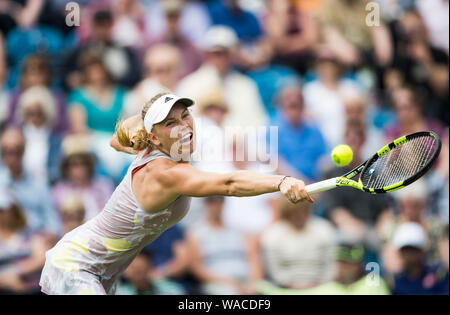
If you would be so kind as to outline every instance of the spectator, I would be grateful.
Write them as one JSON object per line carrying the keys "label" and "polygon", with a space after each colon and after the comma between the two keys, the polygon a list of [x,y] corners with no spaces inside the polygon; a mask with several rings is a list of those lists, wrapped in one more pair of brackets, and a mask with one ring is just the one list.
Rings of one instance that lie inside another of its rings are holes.
{"label": "spectator", "polygon": [[448,294],[448,269],[441,265],[428,265],[426,262],[426,253],[424,249],[427,237],[425,231],[420,224],[413,222],[408,222],[399,226],[396,230],[393,239],[394,246],[400,251],[400,255],[403,267],[399,273],[395,274],[391,284],[391,290],[394,295],[429,294]]}
{"label": "spectator", "polygon": [[441,151],[435,169],[430,171],[425,178],[427,181],[427,185],[429,189],[429,206],[433,215],[439,217],[442,222],[448,224],[449,222],[449,172],[449,131],[447,127],[444,137],[441,139],[442,141]]}
{"label": "spectator", "polygon": [[355,81],[342,78],[343,70],[345,69],[333,53],[325,50],[318,54],[315,68],[317,73],[316,79],[304,85],[303,91],[307,115],[311,117],[318,125],[327,142],[330,149],[343,142],[345,129],[345,110],[343,100],[343,94],[350,90],[358,90],[358,86]]}
{"label": "spectator", "polygon": [[261,247],[265,260],[265,268],[269,279],[277,285],[287,288],[303,289],[313,287],[332,280],[335,272],[334,260],[336,232],[329,222],[312,214],[308,203],[293,204],[280,199],[279,211],[280,219],[262,232],[261,239]]}
{"label": "spectator", "polygon": [[183,34],[180,23],[181,23],[181,17],[184,5],[188,5],[189,4],[184,4],[182,0],[164,0],[162,4],[166,21],[166,28],[163,34],[153,40],[153,44],[164,43],[170,44],[175,46],[180,50],[182,63],[180,66],[180,72],[178,73],[182,78],[189,74],[198,69],[202,63],[202,57],[198,49],[187,36]]}
{"label": "spectator", "polygon": [[397,216],[385,221],[381,229],[381,237],[385,244],[382,252],[385,271],[392,273],[398,272],[401,268],[401,259],[393,241],[394,234],[398,227],[404,223],[413,222],[421,225],[427,235],[424,249],[426,252],[426,263],[435,264],[440,260],[439,247],[439,240],[442,236],[445,227],[438,217],[430,213],[427,205],[429,204],[428,200],[429,192],[424,178],[420,180],[403,189],[399,190],[395,195],[399,205],[399,213]]}
{"label": "spectator", "polygon": [[[373,196],[369,194],[362,194],[353,189],[345,188],[339,188],[322,193],[322,203],[325,210],[325,215],[330,221],[334,223],[339,231],[345,235],[350,235],[362,242],[364,242],[368,252],[376,254],[378,250],[378,240],[377,235],[382,225],[393,216],[392,209],[392,202],[388,195],[379,195]],[[361,151],[366,139],[366,133],[364,124],[359,121],[348,121],[346,126],[345,143],[349,145],[353,152],[353,160],[348,166],[330,169],[324,173],[323,178],[330,178],[340,176],[361,164],[364,161],[361,155]]]}
{"label": "spectator", "polygon": [[39,283],[40,273],[45,261],[45,254],[46,250],[50,249],[49,245],[43,237],[27,230],[26,218],[20,206],[12,197],[12,193],[2,188],[0,191],[0,295],[6,294],[10,295],[27,294],[40,294],[40,290]]}
{"label": "spectator", "polygon": [[379,25],[374,26],[367,23],[367,16],[368,12],[366,9],[369,0],[325,0],[318,15],[321,31],[321,44],[332,50],[337,57],[339,61],[348,66],[359,66],[368,62],[383,67],[388,66],[392,61],[393,48],[391,38],[387,28],[379,20]]}
{"label": "spectator", "polygon": [[367,159],[386,144],[384,138],[383,131],[376,126],[374,121],[376,118],[376,110],[375,106],[370,104],[365,93],[356,89],[348,89],[343,92],[342,97],[343,105],[344,103],[345,117],[347,122],[353,122],[357,124],[361,124],[361,126],[365,131],[365,140],[362,146],[360,156],[361,154],[361,161]]}
{"label": "spectator", "polygon": [[204,42],[205,58],[205,63],[196,71],[181,80],[177,90],[180,95],[184,95],[195,99],[202,98],[203,93],[219,85],[223,88],[225,102],[229,106],[229,111],[224,122],[224,127],[231,126],[245,126],[258,127],[264,124],[265,114],[263,105],[255,83],[245,75],[239,73],[233,69],[233,64],[232,60],[233,50],[237,44],[237,38],[235,34],[231,29],[221,26],[216,26],[211,28],[205,36]]}
{"label": "spectator", "polygon": [[[275,194],[267,194],[263,195],[245,198],[233,197],[229,197],[225,199],[222,218],[226,227],[257,237],[274,221],[276,209],[275,208],[276,199]],[[257,156],[251,156],[252,146],[259,145],[251,142],[253,141],[250,136],[241,138],[238,133],[231,144],[231,149],[233,158],[231,162],[221,169],[225,172],[244,171],[250,171],[268,174],[274,174],[274,170],[269,165],[259,162]],[[224,169],[228,166],[228,170]]]}
{"label": "spectator", "polygon": [[238,0],[212,0],[208,2],[208,9],[211,16],[213,25],[223,25],[233,29],[240,41],[244,42],[244,43],[258,40],[263,34],[262,29],[256,16],[252,13],[241,8]]}
{"label": "spectator", "polygon": [[108,178],[97,176],[94,155],[90,152],[73,138],[66,138],[63,144],[63,154],[61,166],[61,180],[56,183],[52,190],[53,201],[57,210],[61,213],[64,207],[65,201],[72,196],[75,196],[81,200],[85,211],[85,219],[88,220],[92,218],[102,211],[104,206],[114,190],[113,183]]}
{"label": "spectator", "polygon": [[39,0],[37,1],[25,1],[21,3],[16,1],[8,1],[3,4],[0,13],[0,31],[6,35],[12,30],[17,27],[22,27],[26,28],[34,25],[37,20],[39,16],[39,13],[45,1],[43,0]]}
{"label": "spectator", "polygon": [[176,224],[164,232],[154,241],[143,249],[151,256],[152,270],[148,276],[153,279],[164,279],[172,282],[173,286],[178,286],[178,289],[185,292],[181,294],[190,294],[195,292],[194,286],[188,275],[188,270],[190,262],[190,257],[187,242],[185,230],[181,225]]}
{"label": "spectator", "polygon": [[256,68],[267,64],[272,56],[272,49],[270,41],[266,37],[258,19],[253,12],[246,10],[242,2],[235,0],[212,0],[207,3],[209,12],[211,16],[213,25],[220,25],[228,27],[234,30],[239,40],[239,45],[236,49],[234,56],[236,64],[245,70]]}
{"label": "spectator", "polygon": [[147,37],[144,26],[145,22],[145,8],[140,1],[132,0],[121,0],[113,2],[112,9],[114,17],[114,24],[111,31],[112,33],[111,37],[116,44],[123,47],[129,47],[136,51],[142,50],[145,44]]}
{"label": "spectator", "polygon": [[439,242],[439,247],[441,259],[442,264],[447,268],[448,271],[449,267],[449,226],[448,223],[442,236]]}
{"label": "spectator", "polygon": [[449,18],[448,20],[449,12],[449,4],[448,0],[433,0],[429,1],[423,0],[417,0],[417,8],[427,28],[429,35],[431,44],[435,47],[444,51],[449,55]]}
{"label": "spectator", "polygon": [[124,272],[123,280],[117,290],[117,295],[180,295],[185,294],[184,290],[174,283],[169,280],[158,278],[153,278],[149,275],[153,275],[153,268],[150,254],[143,250],[140,254],[139,253]]}
{"label": "spectator", "polygon": [[99,131],[113,133],[115,124],[122,109],[125,92],[123,88],[114,84],[111,75],[100,57],[88,53],[83,55],[81,59],[83,79],[83,83],[79,88],[72,91],[68,98],[70,123],[72,132],[76,134],[85,133],[89,131]]}
{"label": "spectator", "polygon": [[78,64],[73,61],[77,61],[86,53],[100,55],[104,66],[111,75],[111,79],[126,87],[131,88],[140,80],[141,76],[140,66],[138,57],[135,51],[129,47],[122,47],[113,42],[112,34],[114,19],[112,13],[108,10],[100,9],[93,14],[92,21],[92,28],[85,42],[66,53],[63,60],[63,70],[64,84],[67,90],[78,88],[80,84],[83,84],[84,69],[79,69],[84,67],[84,63]]}
{"label": "spectator", "polygon": [[60,219],[51,202],[48,197],[50,193],[47,185],[40,183],[36,181],[25,172],[23,165],[23,159],[25,148],[25,141],[23,133],[19,129],[12,127],[8,127],[2,134],[0,138],[0,147],[2,158],[5,168],[0,170],[0,185],[1,189],[8,188],[13,192],[24,211],[25,212],[28,226],[32,232],[43,232],[44,234],[59,235],[61,231],[61,224]]}
{"label": "spectator", "polygon": [[137,86],[126,96],[122,116],[127,117],[133,116],[140,113],[142,106],[158,93],[168,91],[173,91],[175,90],[180,78],[181,68],[181,52],[175,45],[162,43],[160,44],[156,44],[147,50],[144,60],[145,78],[137,84]]}
{"label": "spectator", "polygon": [[58,89],[52,87],[53,78],[48,60],[46,56],[37,54],[28,56],[23,65],[20,80],[20,85],[12,91],[8,114],[8,123],[20,123],[17,121],[19,108],[19,100],[25,91],[33,87],[39,86],[40,87],[45,87],[49,89],[54,100],[55,105],[54,126],[55,132],[61,133],[67,130],[68,126],[66,109],[65,104],[65,95]]}
{"label": "spectator", "polygon": [[92,145],[91,149],[97,156],[105,168],[107,175],[112,177],[116,182],[120,179],[124,167],[128,166],[130,161],[130,156],[124,156],[110,147],[109,142],[114,132],[115,125],[122,111],[126,92],[124,88],[113,83],[111,76],[100,57],[87,53],[82,56],[83,86],[72,91],[68,97],[69,113],[69,117],[72,133],[91,137]]}
{"label": "spectator", "polygon": [[194,1],[178,0],[152,0],[146,11],[146,22],[145,26],[148,34],[155,38],[162,36],[167,29],[169,20],[166,19],[165,15],[168,9],[170,11],[174,8],[181,8],[179,28],[184,36],[192,42],[195,46],[200,47],[204,36],[211,24],[211,20],[205,4],[201,1],[193,0]]}
{"label": "spectator", "polygon": [[428,32],[423,20],[418,12],[411,10],[404,13],[395,25],[393,30],[396,40],[394,66],[400,71],[402,79],[406,84],[411,85],[427,99],[427,107],[423,108],[425,116],[438,118],[443,122],[448,125],[448,114],[446,109],[449,102],[448,75],[448,68],[449,60],[446,52],[431,46],[429,41]]}
{"label": "spectator", "polygon": [[275,286],[267,282],[260,282],[258,285],[258,290],[260,293],[273,295],[273,294],[316,295],[386,295],[390,294],[389,290],[383,278],[378,275],[370,274],[365,275],[365,267],[363,263],[365,254],[364,247],[356,242],[341,242],[337,249],[336,257],[337,267],[337,272],[334,280],[318,286],[308,289],[301,290],[281,288]]}
{"label": "spectator", "polygon": [[392,99],[396,116],[396,121],[389,127],[385,128],[385,138],[387,142],[393,141],[395,139],[402,136],[415,132],[427,130],[433,131],[442,137],[444,133],[443,125],[435,119],[424,117],[424,103],[421,97],[413,87],[406,86],[395,90],[392,96]]}
{"label": "spectator", "polygon": [[226,228],[222,220],[222,211],[224,202],[224,198],[220,196],[206,198],[207,218],[205,222],[201,222],[197,228],[190,230],[188,236],[189,248],[191,255],[191,266],[193,274],[201,283],[201,292],[204,294],[222,294],[227,295],[251,293],[249,289],[255,281],[260,280],[262,276],[262,268],[256,247],[255,241],[236,230]]}
{"label": "spectator", "polygon": [[317,180],[319,176],[319,164],[321,157],[327,152],[327,146],[321,132],[316,124],[307,120],[304,113],[304,102],[302,90],[297,86],[290,86],[284,88],[280,91],[278,100],[279,106],[277,116],[271,120],[270,125],[278,127],[278,148],[280,169],[284,169],[280,173],[292,174],[294,176],[300,176],[303,180],[310,181]]}
{"label": "spectator", "polygon": [[85,222],[85,216],[86,212],[82,200],[77,196],[72,196],[68,195],[62,202],[60,209],[62,219],[63,229],[64,234],[68,233],[74,229],[81,225]]}
{"label": "spectator", "polygon": [[6,89],[5,78],[6,80],[7,70],[6,53],[4,45],[4,40],[2,32],[0,30],[0,127],[6,120],[9,101],[10,95],[9,91]]}
{"label": "spectator", "polygon": [[61,148],[62,136],[55,130],[55,122],[57,117],[56,103],[50,91],[46,87],[38,86],[34,86],[24,91],[18,101],[17,122],[22,125],[26,143],[24,157],[24,166],[28,173],[36,180],[46,184],[53,184],[59,176],[60,152]]}
{"label": "spectator", "polygon": [[393,22],[397,21],[401,15],[405,12],[414,8],[415,4],[418,0],[398,0],[394,1],[388,0],[379,0],[375,1],[380,5],[381,10],[380,11],[382,19],[389,25]]}
{"label": "spectator", "polygon": [[267,6],[267,12],[264,21],[265,27],[265,31],[274,52],[273,62],[282,64],[290,67],[303,74],[308,70],[308,65],[312,58],[314,51],[314,47],[317,43],[319,38],[319,29],[315,18],[312,13],[306,10],[298,8],[293,1],[285,0],[269,0]]}

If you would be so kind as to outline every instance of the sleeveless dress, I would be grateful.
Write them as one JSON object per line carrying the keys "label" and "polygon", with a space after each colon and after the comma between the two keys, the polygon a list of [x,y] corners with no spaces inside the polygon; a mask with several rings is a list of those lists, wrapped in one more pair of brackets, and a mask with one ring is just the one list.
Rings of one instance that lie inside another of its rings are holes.
{"label": "sleeveless dress", "polygon": [[144,210],[139,206],[132,190],[131,179],[134,171],[159,158],[174,159],[159,151],[140,153],[131,164],[123,180],[117,187],[101,213],[92,219],[68,233],[50,250],[46,252],[46,261],[42,272],[40,281],[41,291],[47,294],[115,294],[116,281],[142,248],[157,238],[160,234],[183,218],[186,214],[189,208],[191,197],[181,196],[165,209],[151,213]]}

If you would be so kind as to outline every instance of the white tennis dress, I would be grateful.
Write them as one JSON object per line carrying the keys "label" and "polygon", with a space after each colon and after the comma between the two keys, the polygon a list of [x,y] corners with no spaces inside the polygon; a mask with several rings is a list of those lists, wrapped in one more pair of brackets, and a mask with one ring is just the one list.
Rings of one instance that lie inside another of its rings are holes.
{"label": "white tennis dress", "polygon": [[46,261],[41,275],[40,284],[42,292],[49,294],[115,294],[116,280],[141,250],[145,246],[157,238],[160,234],[183,218],[187,213],[191,197],[181,196],[166,209],[151,213],[144,210],[139,206],[132,190],[131,179],[134,170],[156,159],[161,158],[174,159],[159,151],[154,151],[150,153],[142,153],[137,156],[130,166],[123,180],[116,189],[100,214],[67,234],[50,250],[46,254]]}

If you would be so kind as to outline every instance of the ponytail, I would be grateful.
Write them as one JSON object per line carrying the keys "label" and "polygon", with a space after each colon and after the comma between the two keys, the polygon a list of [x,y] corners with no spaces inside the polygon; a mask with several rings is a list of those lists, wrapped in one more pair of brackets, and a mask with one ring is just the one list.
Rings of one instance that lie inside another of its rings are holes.
{"label": "ponytail", "polygon": [[145,149],[151,145],[150,141],[148,140],[147,133],[144,126],[142,122],[130,132],[128,129],[123,126],[124,121],[120,120],[116,125],[115,131],[117,136],[118,141],[121,145],[125,147],[129,147],[137,151],[141,151]]}

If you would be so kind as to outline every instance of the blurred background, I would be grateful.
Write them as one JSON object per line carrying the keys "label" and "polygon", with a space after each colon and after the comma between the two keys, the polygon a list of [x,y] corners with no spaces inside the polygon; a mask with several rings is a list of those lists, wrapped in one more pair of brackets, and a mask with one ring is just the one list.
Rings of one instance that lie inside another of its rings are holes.
{"label": "blurred background", "polygon": [[[39,294],[38,282],[46,251],[66,233],[99,213],[126,172],[133,157],[113,150],[109,145],[116,121],[139,113],[143,103],[159,92],[168,90],[195,99],[194,118],[209,130],[198,135],[199,144],[213,155],[223,148],[235,156],[237,141],[223,143],[228,126],[274,126],[278,127],[277,168],[250,159],[227,161],[197,161],[192,164],[201,169],[225,172],[244,169],[295,176],[308,183],[346,173],[394,138],[417,131],[433,130],[444,142],[439,159],[426,176],[408,187],[392,194],[372,196],[344,187],[316,195],[316,204],[289,204],[276,193],[247,198],[215,197],[193,199],[189,215],[144,249],[123,274],[118,294],[448,294],[449,150],[449,0],[191,0],[78,0],[0,0],[0,294]],[[347,167],[335,168],[330,157],[331,148],[344,142],[354,150],[354,161]]]}

